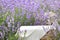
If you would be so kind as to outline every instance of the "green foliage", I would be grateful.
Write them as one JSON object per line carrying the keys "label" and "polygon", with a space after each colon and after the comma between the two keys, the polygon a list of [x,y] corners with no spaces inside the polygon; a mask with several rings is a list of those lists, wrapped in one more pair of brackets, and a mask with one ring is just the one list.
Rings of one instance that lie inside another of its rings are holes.
{"label": "green foliage", "polygon": [[58,32],[56,38],[56,40],[59,40],[60,38],[60,32]]}
{"label": "green foliage", "polygon": [[17,7],[15,7],[15,14],[18,14],[19,11]]}
{"label": "green foliage", "polygon": [[21,25],[24,25],[24,22],[27,20],[26,15],[25,13],[23,17],[22,18],[21,20],[20,18]]}
{"label": "green foliage", "polygon": [[9,33],[8,40],[18,40],[18,35],[14,36],[16,35],[13,33],[11,33],[13,34]]}
{"label": "green foliage", "polygon": [[[21,24],[22,25],[28,25],[32,24],[33,25],[35,21],[35,17],[34,19],[33,14],[30,19],[29,21],[26,17],[26,11],[27,13],[26,9],[24,13],[25,13],[22,17],[21,15],[19,16],[15,16],[19,14],[18,12],[19,12],[18,8],[15,7],[15,10],[14,21],[17,22],[19,21]],[[22,12],[22,8],[20,8],[20,15]],[[26,23],[26,21],[27,21],[27,22]]]}
{"label": "green foliage", "polygon": [[3,20],[2,16],[1,18],[0,16],[0,26],[2,24]]}
{"label": "green foliage", "polygon": [[0,25],[2,25],[2,24],[6,19],[6,18],[9,14],[10,12],[9,11],[7,12],[3,15],[0,14]]}
{"label": "green foliage", "polygon": [[6,13],[3,18],[4,22],[6,19],[6,18],[10,13],[10,11],[6,12]]}
{"label": "green foliage", "polygon": [[22,8],[20,8],[20,13],[22,13]]}
{"label": "green foliage", "polygon": [[30,19],[31,19],[32,26],[33,25],[35,21],[35,17],[34,19],[33,14]]}
{"label": "green foliage", "polygon": [[21,16],[14,16],[14,21],[16,22],[20,21]]}
{"label": "green foliage", "polygon": [[60,25],[60,21],[58,21],[59,26]]}
{"label": "green foliage", "polygon": [[[14,16],[15,22],[19,22],[18,21],[22,24],[20,25],[28,25],[32,24],[33,25],[35,21],[35,17],[34,19],[33,14],[29,20],[26,18],[26,14],[23,15],[25,16],[20,17],[22,16],[16,16],[18,17]],[[26,21],[27,21],[27,22],[26,23]],[[24,24],[25,23],[27,24]]]}

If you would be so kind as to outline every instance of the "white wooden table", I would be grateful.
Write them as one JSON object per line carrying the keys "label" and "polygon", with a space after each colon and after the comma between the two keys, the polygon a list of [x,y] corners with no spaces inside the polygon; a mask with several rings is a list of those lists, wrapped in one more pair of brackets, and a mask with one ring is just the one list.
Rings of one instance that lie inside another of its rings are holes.
{"label": "white wooden table", "polygon": [[46,26],[21,26],[17,32],[18,35],[19,33],[19,40],[40,40],[46,33],[47,32],[51,29],[55,29],[50,25]]}

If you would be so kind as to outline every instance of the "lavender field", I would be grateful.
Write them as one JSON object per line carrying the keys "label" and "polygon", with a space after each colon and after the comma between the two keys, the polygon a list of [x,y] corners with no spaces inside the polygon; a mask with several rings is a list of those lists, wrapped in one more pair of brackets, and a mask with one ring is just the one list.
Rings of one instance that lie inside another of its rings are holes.
{"label": "lavender field", "polygon": [[[19,36],[14,34],[18,33],[17,32],[18,28],[20,28],[22,26],[33,26],[38,25],[36,26],[40,25],[38,26],[45,25],[51,25],[55,28],[56,28],[55,32],[54,33],[54,37],[53,35],[54,39],[50,38],[51,39],[47,38],[46,40],[60,40],[60,0],[0,0],[0,40],[19,40]],[[50,35],[50,34],[49,33],[49,35]]]}

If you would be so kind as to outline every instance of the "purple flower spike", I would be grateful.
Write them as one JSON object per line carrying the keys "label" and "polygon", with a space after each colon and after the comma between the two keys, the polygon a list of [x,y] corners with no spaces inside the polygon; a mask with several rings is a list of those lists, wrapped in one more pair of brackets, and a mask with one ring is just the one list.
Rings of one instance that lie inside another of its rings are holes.
{"label": "purple flower spike", "polygon": [[31,18],[31,14],[26,13],[28,14],[26,14],[27,19],[30,19]]}

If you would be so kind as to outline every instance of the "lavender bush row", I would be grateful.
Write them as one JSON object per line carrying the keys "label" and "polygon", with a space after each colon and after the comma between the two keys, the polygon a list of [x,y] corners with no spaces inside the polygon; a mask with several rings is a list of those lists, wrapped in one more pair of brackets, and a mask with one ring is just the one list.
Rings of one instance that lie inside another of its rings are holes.
{"label": "lavender bush row", "polygon": [[17,0],[19,1],[15,0],[6,0],[8,1],[4,0],[1,0],[0,3],[4,8],[8,8],[12,10],[13,9],[15,8],[13,7],[20,7],[18,8],[23,7],[21,8],[26,9],[32,11],[37,11],[38,8],[42,6],[41,5],[45,7],[49,7],[50,10],[58,10],[60,7],[60,0]]}
{"label": "lavender bush row", "polygon": [[[48,19],[50,20],[49,18],[51,17],[49,15],[50,15],[50,12],[56,13],[55,12],[58,13],[57,10],[59,11],[60,10],[60,0],[0,0],[0,5],[1,7],[0,7],[0,25],[1,25],[1,28],[3,26],[3,29],[5,29],[5,30],[3,30],[1,29],[2,31],[0,33],[1,36],[0,38],[2,37],[2,39],[1,40],[17,40],[17,38],[14,36],[17,30],[21,25],[46,25],[48,20]],[[4,34],[4,38],[2,34]],[[6,30],[8,30],[7,32]],[[5,32],[3,33],[3,31]],[[6,35],[6,33],[8,34]],[[7,27],[5,28],[5,27]],[[45,14],[46,13],[46,14]],[[5,34],[4,34],[5,33]],[[15,39],[16,38],[16,39]]]}

